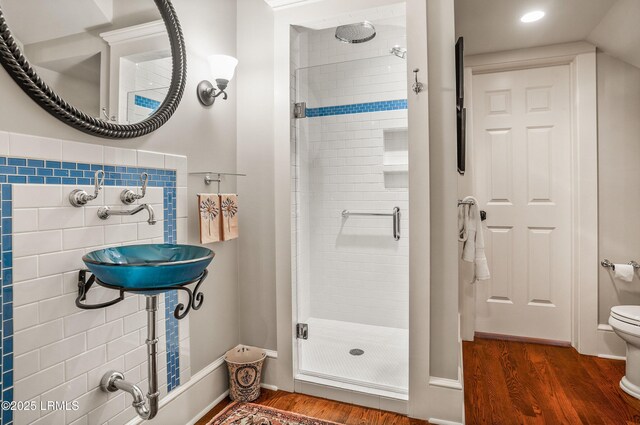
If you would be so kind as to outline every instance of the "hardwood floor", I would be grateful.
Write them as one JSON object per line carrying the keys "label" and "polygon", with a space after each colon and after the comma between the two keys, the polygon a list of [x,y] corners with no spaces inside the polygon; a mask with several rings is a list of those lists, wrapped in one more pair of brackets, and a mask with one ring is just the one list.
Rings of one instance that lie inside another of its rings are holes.
{"label": "hardwood floor", "polygon": [[572,348],[507,341],[501,341],[476,338],[474,342],[463,342],[466,424],[617,424],[640,424],[640,400],[630,397],[619,388],[618,384],[625,371],[625,362],[580,355]]}
{"label": "hardwood floor", "polygon": [[[640,401],[627,395],[619,388],[618,384],[625,371],[625,362],[580,355],[574,348],[477,338],[474,342],[463,342],[466,425],[505,425],[538,424],[561,425],[586,424],[621,425],[640,424]],[[400,415],[298,394],[263,390],[263,395],[255,403],[318,418],[349,425],[424,425],[428,422],[409,419]],[[225,399],[195,425],[204,425],[230,403]]]}
{"label": "hardwood floor", "polygon": [[[348,425],[427,425],[429,422],[412,419],[393,413],[322,399],[301,394],[294,394],[281,391],[276,392],[263,389],[261,396],[255,403],[324,420],[332,421]],[[196,425],[204,425],[229,404],[230,400],[226,399],[196,423]]]}

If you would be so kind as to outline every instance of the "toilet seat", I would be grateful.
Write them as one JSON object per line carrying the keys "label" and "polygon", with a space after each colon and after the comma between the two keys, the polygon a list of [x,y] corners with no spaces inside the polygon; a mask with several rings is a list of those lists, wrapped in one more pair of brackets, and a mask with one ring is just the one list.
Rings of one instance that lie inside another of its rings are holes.
{"label": "toilet seat", "polygon": [[640,327],[640,306],[632,305],[622,305],[620,306],[615,306],[611,308],[611,317],[630,325],[636,326]]}

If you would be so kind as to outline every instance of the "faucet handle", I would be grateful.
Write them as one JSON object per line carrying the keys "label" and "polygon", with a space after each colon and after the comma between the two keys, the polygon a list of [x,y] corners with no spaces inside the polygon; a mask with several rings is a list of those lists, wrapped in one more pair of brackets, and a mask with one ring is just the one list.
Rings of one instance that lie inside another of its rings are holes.
{"label": "faucet handle", "polygon": [[105,172],[102,170],[97,170],[95,174],[94,175],[94,195],[90,195],[90,199],[88,200],[92,200],[96,199],[99,194],[99,192],[102,188],[104,185],[105,176]]}
{"label": "faucet handle", "polygon": [[143,172],[140,177],[142,185],[141,188],[141,193],[137,194],[130,189],[126,189],[122,191],[120,197],[122,202],[127,205],[133,204],[137,200],[141,199],[145,197],[149,178],[149,174],[147,172]]}
{"label": "faucet handle", "polygon": [[96,170],[94,177],[94,194],[90,195],[84,190],[76,189],[71,192],[69,196],[69,201],[73,207],[81,207],[85,205],[90,201],[94,200],[99,196],[99,192],[102,188],[104,184],[105,174],[103,170]]}

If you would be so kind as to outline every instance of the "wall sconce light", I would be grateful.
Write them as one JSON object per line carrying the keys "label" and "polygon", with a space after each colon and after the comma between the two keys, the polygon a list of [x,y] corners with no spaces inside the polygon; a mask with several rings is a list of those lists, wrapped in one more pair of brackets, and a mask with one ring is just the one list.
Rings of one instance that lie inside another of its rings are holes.
{"label": "wall sconce light", "polygon": [[229,81],[233,78],[238,61],[236,58],[225,55],[213,55],[208,58],[210,63],[212,75],[216,82],[217,90],[209,80],[203,80],[198,84],[197,91],[198,98],[203,106],[212,106],[217,98],[222,95],[224,100],[228,98],[226,91]]}

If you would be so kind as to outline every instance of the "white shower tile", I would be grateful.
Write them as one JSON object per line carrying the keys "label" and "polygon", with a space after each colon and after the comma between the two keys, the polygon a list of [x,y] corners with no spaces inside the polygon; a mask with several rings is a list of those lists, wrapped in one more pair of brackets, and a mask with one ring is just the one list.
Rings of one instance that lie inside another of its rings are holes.
{"label": "white shower tile", "polygon": [[188,172],[187,165],[187,156],[169,155],[165,155],[165,168],[170,169],[176,170],[176,187],[186,187],[187,185]]}
{"label": "white shower tile", "polygon": [[[14,284],[14,306],[19,306],[24,305],[58,296],[62,294],[62,275],[55,275],[42,278],[18,282]],[[24,259],[31,259],[36,257],[28,257]],[[14,274],[16,265],[18,264],[14,264]],[[15,263],[19,262],[15,259]]]}
{"label": "white shower tile", "polygon": [[134,222],[130,224],[114,225],[105,226],[104,230],[105,234],[105,243],[109,244],[125,242],[130,241],[134,241],[138,239],[137,232],[137,226]]}
{"label": "white shower tile", "polygon": [[85,352],[75,357],[66,360],[64,364],[65,370],[65,376],[69,379],[76,377],[97,367],[106,362],[106,346],[101,346]]}
{"label": "white shower tile", "polygon": [[84,310],[78,313],[64,317],[64,335],[67,337],[78,333],[83,332],[101,325],[105,323],[105,313],[103,308],[98,310]]}
{"label": "white shower tile", "polygon": [[49,368],[16,382],[14,386],[14,400],[29,400],[36,396],[61,384],[65,381],[63,364],[59,364]]}
{"label": "white shower tile", "polygon": [[52,343],[62,339],[63,333],[62,324],[62,320],[58,320],[47,323],[30,328],[23,331],[15,332],[14,337],[14,355],[20,355]]}
{"label": "white shower tile", "polygon": [[102,164],[104,161],[104,150],[102,145],[99,145],[87,143],[82,143],[67,141],[62,141],[62,157],[63,161],[72,162],[81,162],[98,164]]}
{"label": "white shower tile", "polygon": [[123,320],[116,320],[94,328],[87,331],[87,347],[90,349],[94,348],[100,345],[106,344],[111,341],[115,340],[123,335]]}
{"label": "white shower tile", "polygon": [[38,230],[38,209],[34,208],[27,209],[22,208],[18,209],[13,209],[13,229],[14,233],[26,232],[30,232]]}
{"label": "white shower tile", "polygon": [[55,208],[40,208],[38,214],[39,230],[64,229],[69,228],[82,227],[84,224],[84,212],[82,208],[66,207],[57,207]]}
{"label": "white shower tile", "polygon": [[22,233],[15,233],[13,237],[13,252],[16,257],[22,257],[31,255],[48,253],[62,250],[62,233],[59,229],[54,231]]}
{"label": "white shower tile", "polygon": [[36,325],[39,323],[38,310],[38,306],[37,302],[35,302],[30,304],[21,306],[14,305],[13,311],[14,323],[14,331],[19,331]]}
{"label": "white shower tile", "polygon": [[59,207],[63,205],[63,201],[62,186],[56,185],[34,185],[26,184],[24,185],[14,185],[13,196],[13,208],[16,209],[20,208],[51,207]]}
{"label": "white shower tile", "polygon": [[62,160],[62,142],[59,140],[23,134],[11,133],[9,143],[9,155],[49,160]]}
{"label": "white shower tile", "polygon": [[79,250],[73,251],[65,251],[56,253],[40,255],[38,261],[39,276],[45,276],[77,270],[81,269],[85,267],[82,261],[82,257],[85,251]]}
{"label": "white shower tile", "polygon": [[115,165],[120,166],[137,166],[137,154],[136,150],[120,148],[110,147],[104,146],[104,160],[105,164]]}
{"label": "white shower tile", "polygon": [[43,401],[72,401],[87,392],[87,380],[85,374],[73,379],[67,380],[64,384],[54,388],[42,394],[40,399]]}
{"label": "white shower tile", "polygon": [[82,353],[86,350],[86,338],[85,334],[79,334],[72,337],[68,338],[62,340],[46,346],[40,349],[40,367],[44,369],[66,360]]}
{"label": "white shower tile", "polygon": [[14,357],[14,380],[18,381],[28,376],[32,375],[40,370],[40,356],[38,350],[34,350],[22,355]]}
{"label": "white shower tile", "polygon": [[158,153],[140,150],[137,150],[137,161],[139,167],[154,168],[164,168],[164,155]]}
{"label": "white shower tile", "polygon": [[9,143],[10,137],[9,133],[0,131],[0,155],[8,155],[9,153]]}
{"label": "white shower tile", "polygon": [[63,246],[65,250],[71,250],[81,248],[95,247],[104,244],[104,227],[82,227],[84,228],[68,229],[63,230]]}

